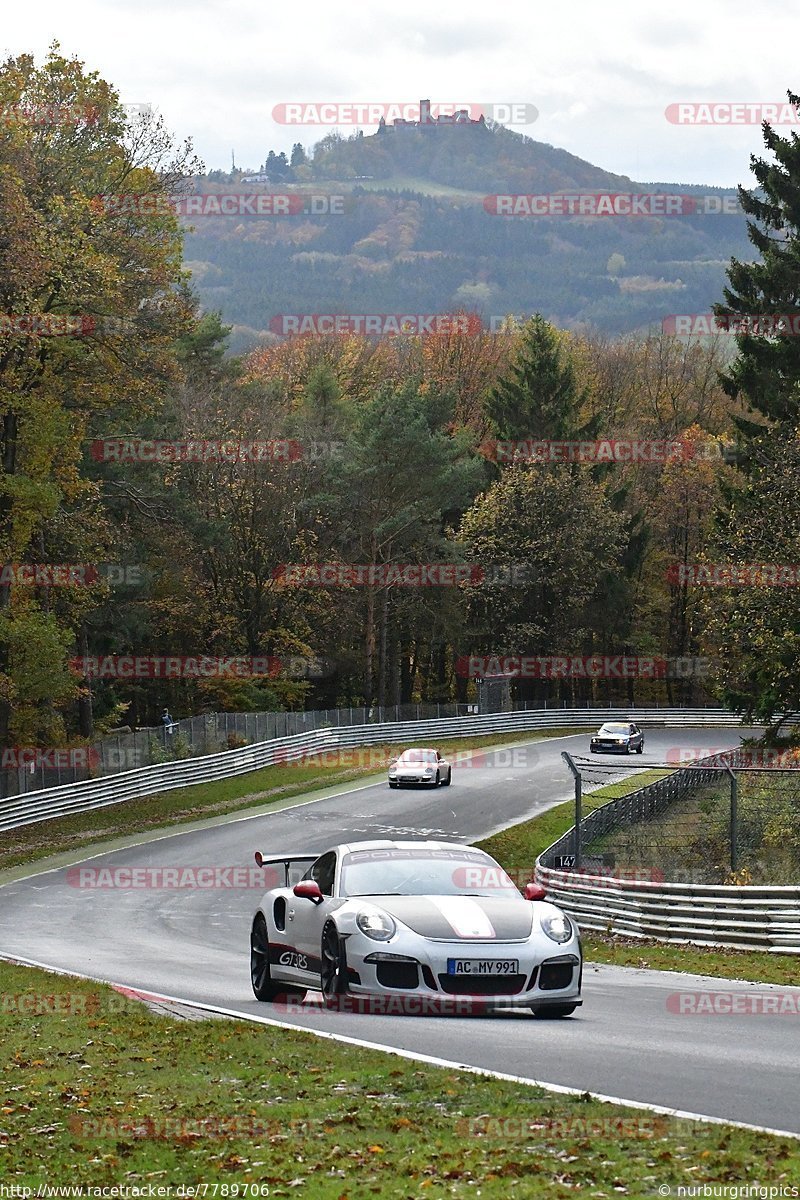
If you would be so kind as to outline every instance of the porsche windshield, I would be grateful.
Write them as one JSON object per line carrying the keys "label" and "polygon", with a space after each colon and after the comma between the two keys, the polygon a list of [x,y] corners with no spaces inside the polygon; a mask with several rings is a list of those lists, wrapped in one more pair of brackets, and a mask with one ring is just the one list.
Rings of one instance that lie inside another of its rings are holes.
{"label": "porsche windshield", "polygon": [[520,893],[506,873],[489,859],[479,855],[464,854],[457,851],[426,851],[378,849],[351,852],[345,855],[342,862],[341,894],[347,896],[386,895],[471,895],[514,898],[520,899]]}

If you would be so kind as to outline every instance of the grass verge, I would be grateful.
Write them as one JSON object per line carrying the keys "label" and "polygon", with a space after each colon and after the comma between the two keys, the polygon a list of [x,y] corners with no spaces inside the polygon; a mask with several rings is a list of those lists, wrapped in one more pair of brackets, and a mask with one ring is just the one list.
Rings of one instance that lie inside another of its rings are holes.
{"label": "grass verge", "polygon": [[[798,986],[798,958],[790,955],[775,956],[765,952],[689,945],[669,945],[652,940],[618,937],[587,931],[581,935],[587,961],[622,966],[695,973],[712,977],[744,980],[790,986]],[[537,857],[574,825],[574,805],[569,802],[551,809],[540,816],[512,827],[478,843],[480,847],[493,856],[513,878],[520,878],[523,872],[532,871]],[[663,771],[654,770],[599,789],[583,797],[584,813],[627,791],[632,791],[663,775]]]}
{"label": "grass verge", "polygon": [[182,1022],[156,1013],[102,985],[0,962],[3,1086],[0,1108],[0,1154],[5,1184],[153,1187],[207,1187],[205,1195],[240,1197],[312,1196],[317,1200],[459,1197],[570,1197],[583,1190],[595,1197],[656,1194],[659,1187],[733,1180],[779,1186],[800,1178],[800,1143],[793,1139],[678,1119],[422,1064],[284,1029],[217,1020]]}
{"label": "grass verge", "polygon": [[[0,871],[103,842],[271,804],[276,805],[297,796],[367,778],[385,770],[390,758],[402,749],[396,744],[326,751],[323,755],[294,763],[271,767],[212,783],[195,785],[43,822],[4,832],[0,849]],[[580,732],[567,728],[543,731],[527,738],[507,734],[435,741],[425,744],[453,753],[471,749],[517,744]]]}
{"label": "grass verge", "polygon": [[635,939],[608,936],[592,931],[587,931],[581,935],[585,955],[588,961],[621,966],[685,972],[719,978],[734,979],[796,987],[800,981],[798,977],[798,957],[790,955],[773,955],[766,952],[690,945],[670,945],[647,939]]}

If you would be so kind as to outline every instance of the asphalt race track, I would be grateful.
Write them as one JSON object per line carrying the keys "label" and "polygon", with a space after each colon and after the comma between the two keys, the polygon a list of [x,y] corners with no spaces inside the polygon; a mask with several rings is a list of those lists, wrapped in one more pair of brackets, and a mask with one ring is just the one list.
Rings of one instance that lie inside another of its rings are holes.
{"label": "asphalt race track", "polygon": [[[254,1001],[249,983],[248,934],[261,889],[97,889],[76,886],[76,869],[51,870],[0,887],[0,953],[154,992],[250,1014],[274,1016],[289,1023],[497,1071],[669,1108],[800,1133],[798,1017],[789,1015],[684,1015],[668,1008],[667,997],[679,991],[769,991],[764,985],[734,984],[642,970],[586,966],[584,973],[584,1004],[570,1020],[543,1021],[512,1011],[487,1017],[406,1017],[365,1015],[310,1009],[297,1013]],[[252,817],[236,817],[212,828],[172,834],[144,844],[90,858],[91,867],[239,867],[252,864],[255,848],[267,854],[318,852],[337,842],[372,837],[477,839],[497,829],[533,815],[572,795],[572,780],[559,755],[563,749],[587,755],[587,734],[535,743],[517,751],[476,752],[478,766],[455,768],[451,788],[390,790],[386,784],[354,787],[338,796]],[[677,747],[734,747],[740,740],[739,730],[647,729],[646,751],[635,763],[664,762]]]}

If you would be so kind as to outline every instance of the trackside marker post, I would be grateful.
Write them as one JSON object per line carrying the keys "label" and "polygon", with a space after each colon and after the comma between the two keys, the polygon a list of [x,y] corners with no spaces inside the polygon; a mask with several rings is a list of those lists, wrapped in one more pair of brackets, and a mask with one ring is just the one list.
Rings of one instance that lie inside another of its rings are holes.
{"label": "trackside marker post", "polygon": [[573,846],[575,858],[573,869],[577,871],[581,869],[581,831],[582,809],[582,778],[572,758],[568,752],[562,752],[561,757],[567,764],[574,778],[575,784],[575,808]]}

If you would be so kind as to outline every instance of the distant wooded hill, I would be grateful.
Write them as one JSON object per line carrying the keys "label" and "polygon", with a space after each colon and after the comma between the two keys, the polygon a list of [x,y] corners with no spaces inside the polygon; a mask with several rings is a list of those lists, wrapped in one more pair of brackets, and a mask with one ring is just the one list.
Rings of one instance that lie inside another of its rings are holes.
{"label": "distant wooded hill", "polygon": [[458,308],[480,313],[488,326],[494,316],[540,312],[559,326],[588,325],[610,335],[660,323],[670,313],[705,313],[720,296],[729,257],[749,258],[752,254],[742,215],[690,214],[667,216],[496,216],[486,210],[484,198],[495,193],[616,192],[658,191],[691,196],[723,194],[721,189],[689,187],[678,184],[640,184],[592,165],[568,152],[497,127],[385,132],[370,136],[324,136],[306,162],[294,168],[292,183],[248,184],[246,175],[215,172],[199,181],[199,191],[293,191],[345,195],[342,215],[244,216],[196,217],[186,240],[186,258],[202,301],[235,327],[234,349],[272,337],[279,313],[442,313]]}

